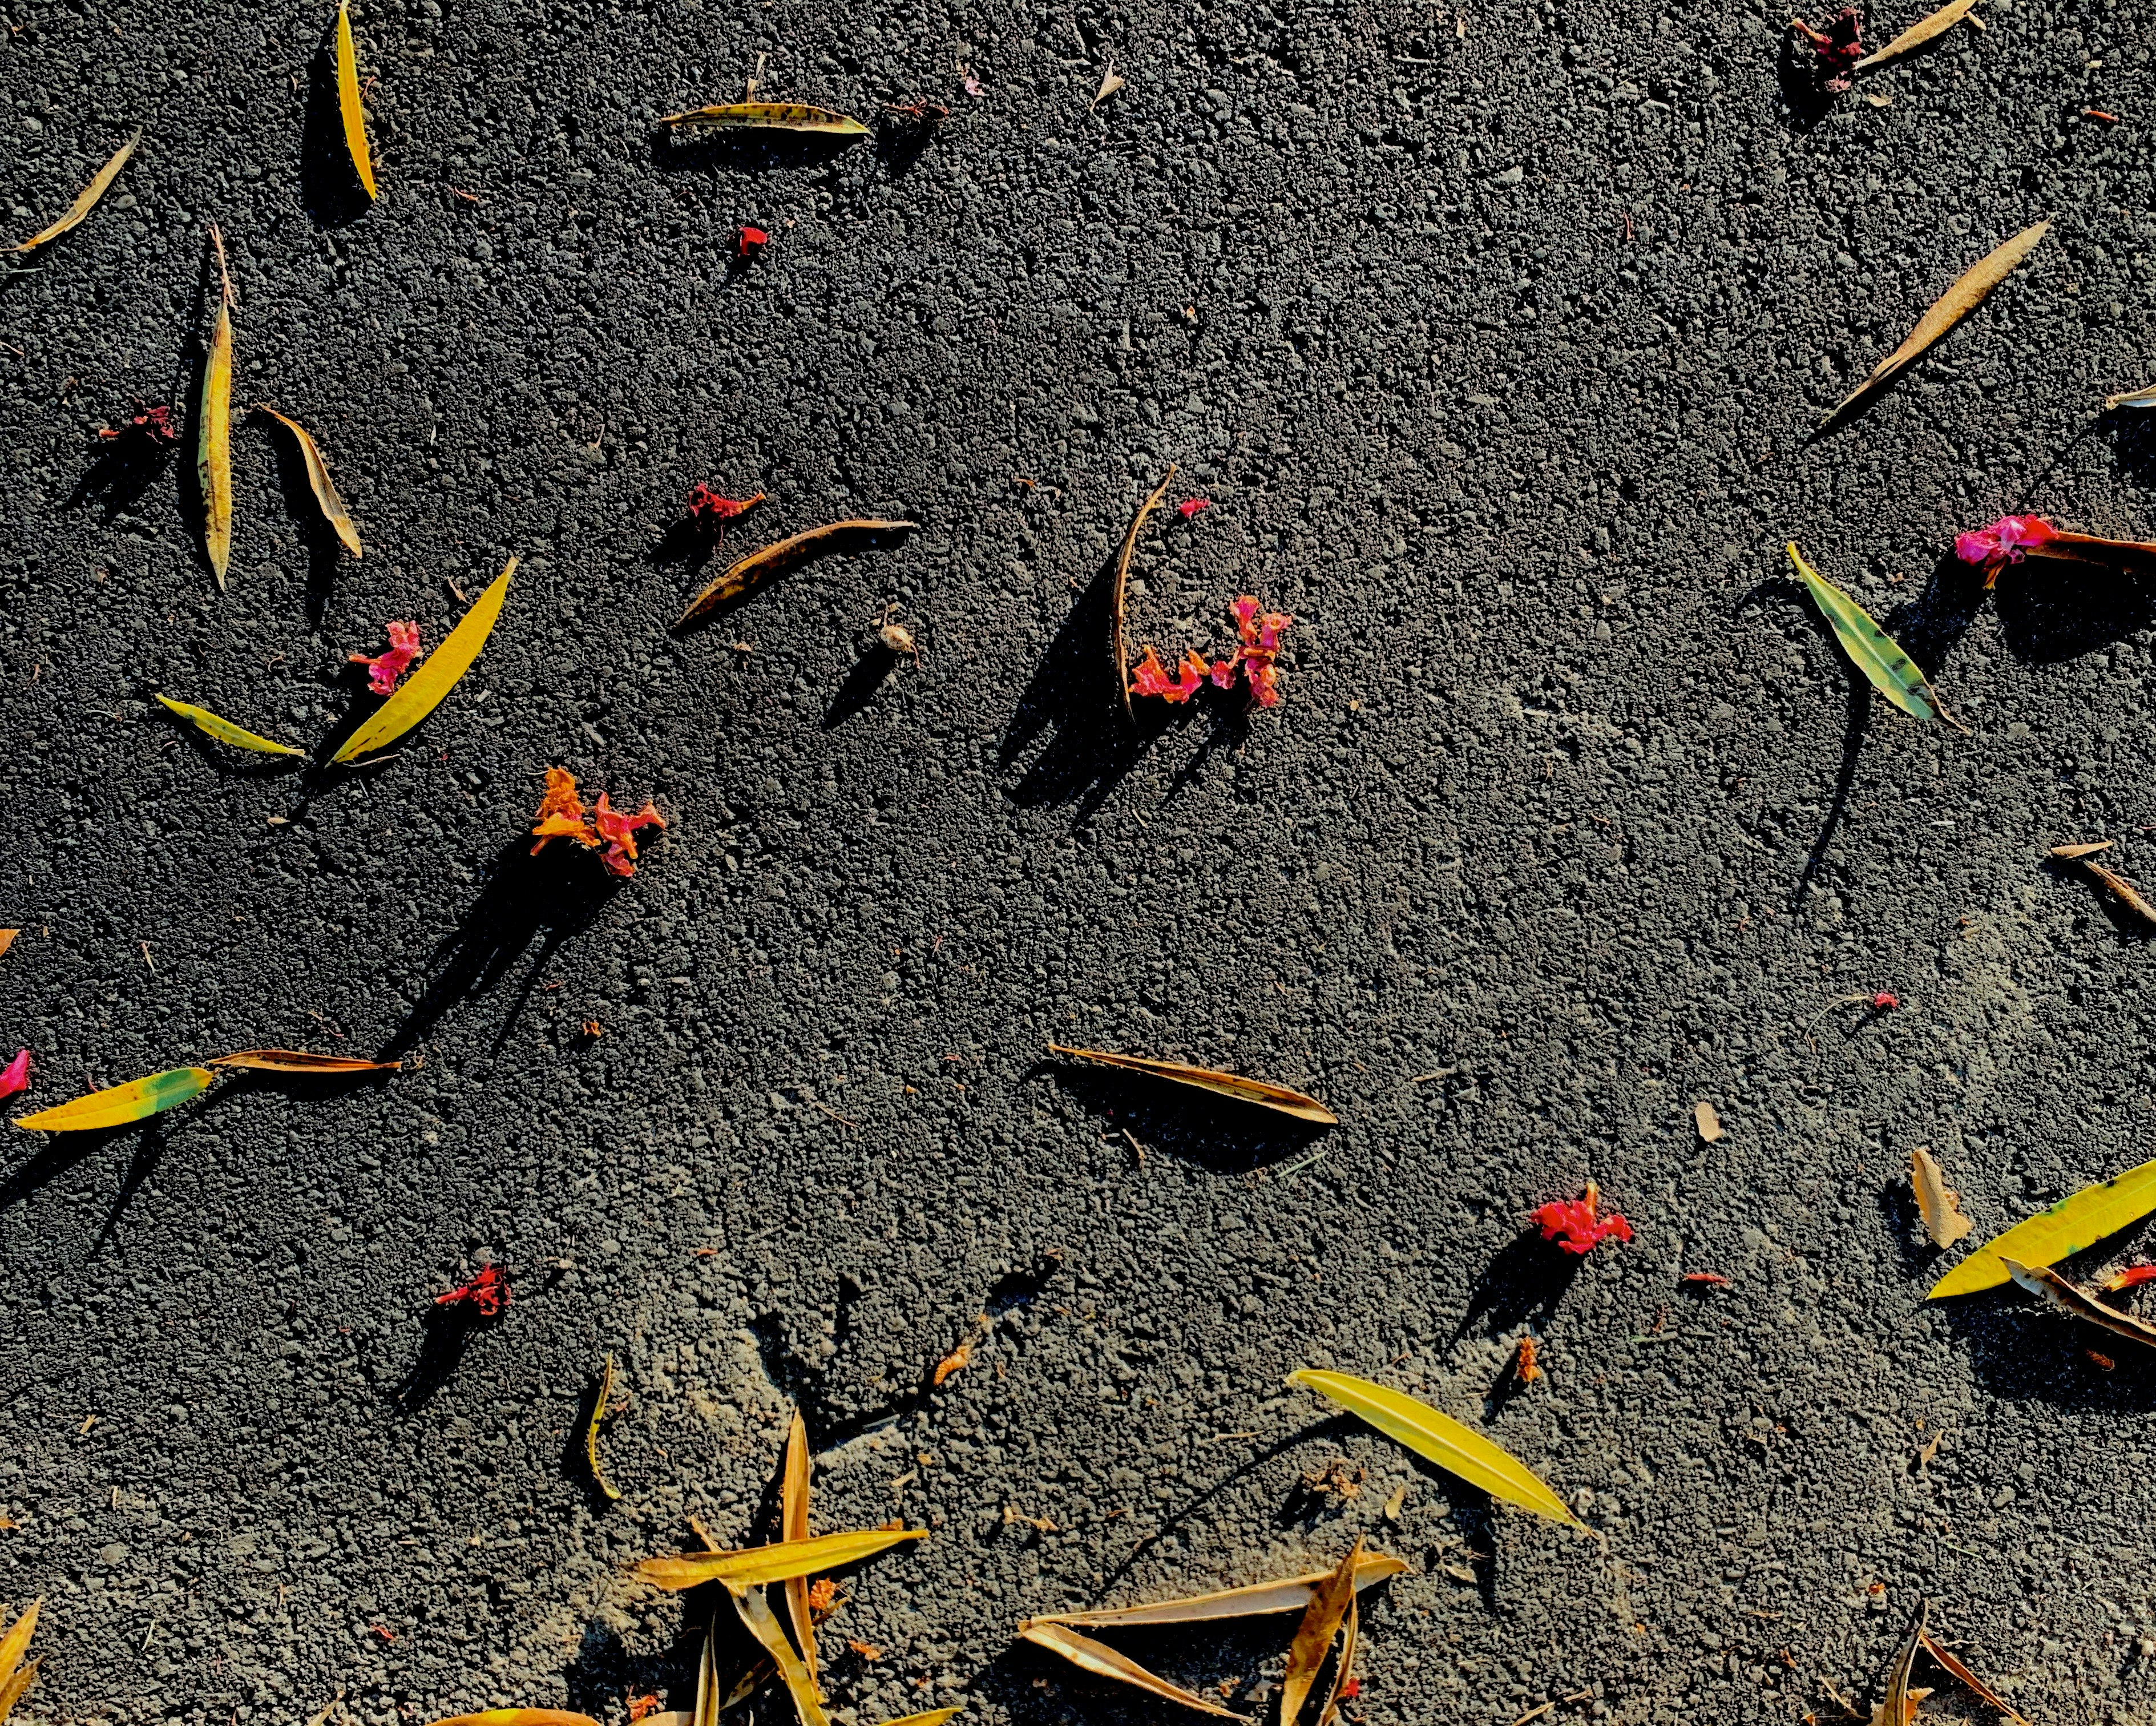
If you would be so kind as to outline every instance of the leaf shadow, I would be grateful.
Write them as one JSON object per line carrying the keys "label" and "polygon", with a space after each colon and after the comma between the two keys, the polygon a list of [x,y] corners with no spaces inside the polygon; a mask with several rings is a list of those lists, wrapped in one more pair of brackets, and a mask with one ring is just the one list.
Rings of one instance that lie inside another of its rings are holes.
{"label": "leaf shadow", "polygon": [[[630,1654],[615,1628],[597,1621],[586,1625],[575,1657],[564,1672],[567,1707],[597,1719],[614,1718],[613,1706],[627,1695],[660,1693],[671,1709],[688,1710],[693,1707],[706,1632],[724,1602],[720,1599],[698,1600],[698,1595],[719,1592],[706,1588],[685,1594],[680,1621],[670,1642],[661,1651],[647,1654]],[[728,1687],[750,1659],[747,1637],[729,1610],[716,1621],[722,1651],[717,1665],[723,1687]]]}
{"label": "leaf shadow", "polygon": [[519,1021],[542,973],[560,948],[597,922],[623,883],[603,868],[593,853],[567,841],[554,843],[534,857],[528,835],[506,842],[489,867],[478,896],[425,962],[429,979],[377,1058],[399,1058],[417,1046],[454,1006],[490,995],[536,941],[539,948],[511,999],[493,1041],[495,1050],[503,1047]]}
{"label": "leaf shadow", "polygon": [[711,132],[680,131],[660,125],[650,135],[649,160],[656,169],[664,173],[706,173],[730,172],[753,174],[779,169],[808,169],[828,167],[861,140],[859,134],[849,136],[752,127]]}
{"label": "leaf shadow", "polygon": [[299,165],[300,203],[318,231],[352,225],[372,207],[346,144],[336,82],[333,22],[310,60]]}
{"label": "leaf shadow", "polygon": [[[2043,874],[2056,881],[2077,887],[2091,895],[2098,910],[2123,939],[2139,945],[2156,937],[2156,928],[2120,902],[2079,860],[2046,858],[2041,866]],[[2088,860],[2103,862],[2102,855]]]}
{"label": "leaf shadow", "polygon": [[402,1380],[387,1395],[390,1403],[403,1414],[414,1414],[425,1406],[454,1378],[476,1335],[499,1328],[507,1315],[506,1308],[490,1318],[465,1302],[430,1305],[421,1318],[422,1334],[419,1348]]}
{"label": "leaf shadow", "polygon": [[1528,1328],[1539,1336],[1544,1333],[1563,1299],[1580,1272],[1585,1256],[1566,1252],[1557,1242],[1544,1239],[1538,1227],[1530,1225],[1486,1263],[1470,1292],[1468,1301],[1450,1340],[1456,1343],[1480,1324],[1493,1337]]}
{"label": "leaf shadow", "polygon": [[1054,1056],[1043,1056],[1029,1068],[1028,1077],[1053,1077],[1086,1112],[1111,1122],[1119,1133],[1129,1133],[1149,1151],[1155,1149],[1220,1174],[1245,1174],[1275,1165],[1305,1150],[1332,1129],[1324,1125],[1145,1075],[1083,1065]]}
{"label": "leaf shadow", "polygon": [[2105,648],[2156,624],[2156,572],[2138,572],[2078,561],[2030,558],[2003,573],[1994,595],[2008,650],[2024,665],[2042,665],[2069,660]]}
{"label": "leaf shadow", "polygon": [[[2034,1304],[2016,1286],[1953,1297],[1941,1303],[1949,1336],[1968,1353],[1973,1374],[1984,1395],[2016,1403],[2035,1401],[2063,1411],[2125,1416],[2156,1410],[2156,1350],[2143,1348],[2102,1328]],[[2105,1355],[2115,1364],[2107,1373],[2087,1359],[2089,1349]],[[2085,1280],[2068,1266],[2061,1268],[2078,1282]]]}
{"label": "leaf shadow", "polygon": [[292,433],[264,414],[250,414],[250,422],[263,430],[272,448],[284,506],[299,532],[308,557],[305,599],[311,624],[318,629],[324,622],[343,547],[336,533],[321,511],[303,455]]}
{"label": "leaf shadow", "polygon": [[1907,1179],[1897,1178],[1882,1182],[1875,1194],[1877,1211],[1895,1246],[1900,1270],[1905,1277],[1935,1277],[1945,1251],[1933,1245],[1921,1226],[1921,1219]]}

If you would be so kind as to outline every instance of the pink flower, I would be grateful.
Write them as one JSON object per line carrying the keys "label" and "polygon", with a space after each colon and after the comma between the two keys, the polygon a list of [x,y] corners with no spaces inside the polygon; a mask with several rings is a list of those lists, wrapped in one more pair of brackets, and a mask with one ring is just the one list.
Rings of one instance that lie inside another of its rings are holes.
{"label": "pink flower", "polygon": [[416,623],[408,621],[391,621],[387,626],[391,645],[383,654],[371,658],[359,654],[348,655],[349,660],[368,666],[370,688],[378,695],[387,696],[393,692],[399,681],[419,651],[420,640]]}
{"label": "pink flower", "polygon": [[1253,596],[1243,595],[1230,608],[1236,619],[1241,643],[1233,658],[1214,669],[1214,681],[1222,688],[1229,687],[1237,668],[1243,672],[1256,705],[1270,709],[1281,701],[1276,661],[1283,633],[1293,620],[1288,614],[1260,613],[1259,603]]}
{"label": "pink flower", "polygon": [[2045,518],[2035,516],[2005,515],[1986,528],[1959,533],[1955,539],[1956,553],[1964,562],[1981,566],[1986,572],[1986,588],[1994,584],[1999,570],[2006,564],[2022,562],[2028,548],[2041,546],[2057,537],[2057,532]]}
{"label": "pink flower", "polygon": [[598,840],[608,847],[600,860],[609,871],[621,876],[633,876],[638,851],[634,835],[640,828],[654,825],[664,830],[667,824],[649,799],[642,809],[634,814],[611,809],[606,793],[601,792],[592,815]]}
{"label": "pink flower", "polygon": [[1199,512],[1211,506],[1209,500],[1203,498],[1192,498],[1178,505],[1178,512],[1187,521]]}
{"label": "pink flower", "polygon": [[30,1052],[23,1048],[0,1073],[0,1097],[11,1097],[27,1089],[29,1082]]}
{"label": "pink flower", "polygon": [[1562,1251],[1583,1257],[1603,1240],[1612,1237],[1630,1243],[1634,1233],[1628,1221],[1620,1214],[1598,1215],[1599,1190],[1591,1180],[1580,1199],[1550,1202],[1534,1210],[1532,1219],[1539,1225],[1544,1239],[1558,1241]]}
{"label": "pink flower", "polygon": [[1194,650],[1187,650],[1175,677],[1171,678],[1154,649],[1149,645],[1132,675],[1131,692],[1136,696],[1154,696],[1174,704],[1188,701],[1203,682],[1210,669],[1218,681],[1219,667],[1209,667],[1207,662]]}

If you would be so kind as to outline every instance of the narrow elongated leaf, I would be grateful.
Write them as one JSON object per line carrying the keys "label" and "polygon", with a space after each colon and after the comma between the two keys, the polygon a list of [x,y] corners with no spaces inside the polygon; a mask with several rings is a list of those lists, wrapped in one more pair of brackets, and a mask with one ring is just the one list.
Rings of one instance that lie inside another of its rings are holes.
{"label": "narrow elongated leaf", "polygon": [[1240,1720],[1247,1718],[1151,1672],[1115,1649],[1085,1636],[1061,1623],[1030,1620],[1019,1626],[1018,1636],[1053,1652],[1092,1675],[1125,1683],[1159,1698],[1215,1716]]}
{"label": "narrow elongated leaf", "polygon": [[2107,411],[2118,409],[2123,407],[2138,408],[2156,407],[2156,383],[2137,390],[2108,397],[2103,404]]}
{"label": "narrow elongated leaf", "polygon": [[[809,1505],[812,1462],[803,1419],[797,1409],[790,1424],[784,1456],[782,1488],[781,1540],[803,1543],[810,1538]],[[803,1575],[788,1578],[783,1585],[790,1619],[812,1683],[817,1679],[817,1661],[813,1615],[808,1597],[809,1580]]]}
{"label": "narrow elongated leaf", "polygon": [[1926,1631],[1921,1637],[1921,1646],[1947,1672],[1971,1691],[1986,1707],[1992,1708],[2020,1726],[2031,1726],[2026,1719],[1994,1692],[1965,1665]]}
{"label": "narrow elongated leaf", "polygon": [[1359,1603],[1351,1598],[1346,1620],[1346,1633],[1339,1659],[1335,1669],[1325,1707],[1320,1715],[1319,1726],[1332,1726],[1346,1685],[1351,1678],[1359,1640]]}
{"label": "narrow elongated leaf", "polygon": [[2083,858],[2080,866],[2121,904],[2150,927],[2156,927],[2156,909],[2123,876],[2103,866]]}
{"label": "narrow elongated leaf", "polygon": [[1205,1090],[1235,1100],[1262,1107],[1318,1124],[1337,1124],[1338,1117],[1318,1101],[1304,1094],[1270,1082],[1165,1061],[1050,1044],[1050,1050],[1075,1059],[1134,1071]]}
{"label": "narrow elongated leaf", "polygon": [[1857,60],[1853,70],[1866,71],[1897,59],[1940,35],[1972,13],[1978,0],[1952,0],[1898,34],[1879,49]]}
{"label": "narrow elongated leaf", "polygon": [[370,201],[376,197],[376,184],[361,103],[353,37],[344,0],[341,0],[336,29],[336,74],[343,133],[354,170]]}
{"label": "narrow elongated leaf", "polygon": [[381,1061],[316,1054],[307,1051],[270,1048],[238,1051],[213,1058],[207,1064],[213,1067],[223,1067],[299,1074],[332,1075],[401,1070],[401,1061]]}
{"label": "narrow elongated leaf", "polygon": [[2051,537],[2040,545],[2030,545],[2023,548],[2028,555],[2056,560],[2093,563],[2106,567],[2132,570],[2145,569],[2156,563],[2156,542],[2116,539],[2056,529]]}
{"label": "narrow elongated leaf", "polygon": [[2055,1271],[2041,1266],[2031,1267],[2010,1258],[2003,1262],[2015,1283],[2061,1311],[2145,1346],[2156,1348],[2156,1327],[2106,1305]]}
{"label": "narrow elongated leaf", "polygon": [[588,1715],[569,1711],[547,1708],[500,1708],[475,1713],[450,1717],[432,1723],[432,1726],[600,1726],[598,1723]]}
{"label": "narrow elongated leaf", "polygon": [[1938,1299],[2001,1286],[2010,1280],[2005,1261],[2010,1257],[2025,1266],[2046,1266],[2079,1252],[2156,1210],[2156,1159],[2133,1168],[2111,1180],[2080,1189],[2045,1211],[1999,1235],[1958,1265],[1932,1287],[1927,1299]]}
{"label": "narrow elongated leaf", "polygon": [[38,1675],[43,1660],[36,1660],[18,1667],[0,1682],[0,1726],[4,1726],[16,1705]]}
{"label": "narrow elongated leaf", "polygon": [[235,724],[202,706],[174,700],[158,692],[155,698],[172,713],[190,722],[208,736],[237,748],[251,752],[300,758],[305,753],[299,747],[279,742]]}
{"label": "narrow elongated leaf", "polygon": [[963,1710],[959,1706],[917,1713],[886,1723],[886,1726],[944,1726],[944,1723],[956,1717]]}
{"label": "narrow elongated leaf", "polygon": [[713,1581],[746,1586],[779,1582],[797,1575],[806,1576],[855,1563],[903,1543],[927,1538],[927,1530],[870,1530],[852,1531],[723,1553],[646,1559],[637,1566],[638,1579],[666,1591],[677,1591]]}
{"label": "narrow elongated leaf", "polygon": [[1918,1610],[1890,1671],[1886,1692],[1879,1711],[1887,1726],[1906,1726],[1913,1718],[1917,1704],[1909,1692],[1914,1660],[1925,1634],[1928,1602],[1920,1601]]}
{"label": "narrow elongated leaf", "polygon": [[3,955],[11,947],[20,932],[19,929],[0,929],[0,955]]}
{"label": "narrow elongated leaf", "polygon": [[738,129],[777,130],[855,138],[867,135],[867,126],[842,113],[807,105],[747,102],[710,106],[662,116],[660,123],[682,129],[713,131]]}
{"label": "narrow elongated leaf", "polygon": [[[1205,1622],[1306,1610],[1317,1587],[1335,1573],[1318,1571],[1292,1578],[1138,1606],[1040,1616],[1032,1622],[1116,1627]],[[1409,1568],[1404,1561],[1386,1554],[1366,1552],[1358,1558],[1355,1573],[1357,1590],[1366,1589]]]}
{"label": "narrow elongated leaf", "polygon": [[1972,1231],[1974,1224],[1960,1210],[1958,1193],[1946,1185],[1943,1170],[1924,1146],[1912,1150],[1912,1185],[1923,1227],[1933,1245],[1943,1248],[1953,1246]]}
{"label": "narrow elongated leaf", "polygon": [[608,1502],[618,1501],[622,1495],[608,1477],[603,1468],[599,1446],[601,1428],[612,1396],[615,1376],[613,1359],[610,1352],[604,1359],[601,1377],[586,1434],[588,1462],[595,1484]]}
{"label": "narrow elongated leaf", "polygon": [[131,157],[142,135],[139,127],[108,161],[74,201],[69,210],[52,224],[11,249],[19,254],[30,252],[80,225],[106,192]]}
{"label": "narrow elongated leaf", "polygon": [[1846,655],[1874,686],[1894,705],[1922,722],[1944,716],[1943,707],[1914,662],[1846,593],[1817,573],[1792,541],[1787,547],[1787,554],[1804,586],[1832,628]]}
{"label": "narrow elongated leaf", "polygon": [[298,423],[265,404],[257,404],[255,412],[264,414],[286,429],[293,436],[300,452],[311,491],[320,509],[340,540],[357,560],[363,557],[363,549],[353,521],[331,479],[318,447],[310,434]]}
{"label": "narrow elongated leaf", "polygon": [[[34,1599],[0,1639],[0,1723],[5,1720],[7,1709],[27,1687],[28,1680],[21,1668],[38,1621],[43,1598]],[[35,1663],[28,1670],[34,1674]]]}
{"label": "narrow elongated leaf", "polygon": [[477,599],[454,629],[389,698],[352,733],[332,758],[345,764],[388,745],[419,724],[439,705],[481,652],[499,616],[519,560],[513,556],[501,573]]}
{"label": "narrow elongated leaf", "polygon": [[1567,1524],[1582,1526],[1561,1498],[1520,1461],[1496,1443],[1419,1400],[1366,1379],[1333,1371],[1305,1369],[1291,1374],[1286,1382],[1312,1390],[1339,1404],[1411,1450],[1498,1498]]}
{"label": "narrow elongated leaf", "polygon": [[1859,403],[1887,385],[1979,306],[2030,254],[2044,238],[2051,224],[2048,218],[2016,234],[1963,274],[1927,311],[1907,338],[1882,361],[1829,415],[1821,430],[1843,419]]}
{"label": "narrow elongated leaf", "polygon": [[207,357],[198,417],[198,475],[203,509],[205,549],[221,591],[224,588],[230,554],[233,509],[233,491],[229,428],[234,336],[229,302],[220,303]]}
{"label": "narrow elongated leaf", "polygon": [[730,1583],[727,1589],[742,1621],[774,1662],[793,1700],[800,1726],[830,1726],[815,1686],[761,1590]]}
{"label": "narrow elongated leaf", "polygon": [[13,1123],[18,1128],[49,1132],[95,1130],[128,1124],[163,1112],[198,1096],[217,1076],[206,1067],[186,1067],[160,1072],[90,1094],[28,1116],[16,1117]]}
{"label": "narrow elongated leaf", "polygon": [[1360,1535],[1339,1565],[1314,1592],[1289,1647],[1280,1697],[1279,1714],[1281,1726],[1295,1726],[1356,1596],[1355,1569],[1363,1546]]}
{"label": "narrow elongated leaf", "polygon": [[2066,844],[2051,848],[2048,854],[2052,859],[2071,861],[2082,860],[2110,849],[2116,841],[2109,840],[2097,841]]}
{"label": "narrow elongated leaf", "polygon": [[911,530],[917,524],[901,520],[858,518],[828,524],[778,541],[742,557],[705,587],[690,601],[675,627],[685,627],[772,575],[782,573],[828,552],[842,549],[851,542],[865,537]]}
{"label": "narrow elongated leaf", "polygon": [[716,1726],[723,1711],[716,1669],[717,1626],[716,1618],[707,1627],[699,1664],[696,1695],[690,1726]]}
{"label": "narrow elongated leaf", "polygon": [[1114,678],[1127,722],[1133,719],[1127,638],[1127,594],[1129,569],[1138,536],[1149,514],[1157,507],[1178,470],[1173,463],[1158,486],[1144,500],[1132,519],[1119,550],[1111,596],[1111,649]]}

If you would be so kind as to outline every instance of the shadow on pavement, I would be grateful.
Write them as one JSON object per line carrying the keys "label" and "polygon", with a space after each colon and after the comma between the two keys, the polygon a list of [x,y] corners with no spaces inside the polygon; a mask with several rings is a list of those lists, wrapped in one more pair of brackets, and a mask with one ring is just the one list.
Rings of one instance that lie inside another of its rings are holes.
{"label": "shadow on pavement", "polygon": [[324,620],[342,548],[335,530],[322,515],[295,439],[272,419],[249,412],[249,423],[264,433],[274,452],[283,504],[299,533],[308,557],[305,599],[310,623],[318,629]]}
{"label": "shadow on pavement", "polygon": [[[1143,1076],[1083,1066],[1050,1056],[1033,1063],[1028,1077],[1053,1077],[1087,1113],[1107,1122],[1118,1133],[1136,1139],[1147,1153],[1157,1150],[1222,1174],[1244,1174],[1274,1165],[1304,1151],[1332,1130],[1326,1126]],[[1171,1094],[1189,1090],[1189,1101]]]}
{"label": "shadow on pavement", "polygon": [[346,143],[336,87],[333,25],[311,58],[299,166],[300,202],[318,229],[347,227],[371,208],[371,202],[360,182]]}

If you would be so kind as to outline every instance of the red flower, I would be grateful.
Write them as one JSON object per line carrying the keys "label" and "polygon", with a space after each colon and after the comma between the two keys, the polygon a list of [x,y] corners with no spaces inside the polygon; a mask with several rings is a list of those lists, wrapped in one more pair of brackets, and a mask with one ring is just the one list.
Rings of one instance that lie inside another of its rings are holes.
{"label": "red flower", "polygon": [[1613,1237],[1628,1243],[1634,1236],[1630,1223],[1620,1214],[1598,1215],[1599,1193],[1595,1183],[1589,1181],[1581,1199],[1547,1203],[1532,1212],[1532,1220],[1540,1225],[1543,1239],[1558,1241],[1562,1251],[1583,1257],[1604,1239]]}
{"label": "red flower", "polygon": [[2045,518],[2035,516],[2005,515],[1986,528],[1961,532],[1955,537],[1956,553],[1963,561],[1982,567],[1986,573],[1986,588],[1992,588],[2002,567],[2023,561],[2029,548],[2043,545],[2057,537],[2057,532]]}
{"label": "red flower", "polygon": [[101,429],[98,434],[102,439],[111,439],[130,435],[145,438],[154,444],[169,444],[178,441],[180,433],[172,419],[173,410],[168,404],[147,408],[133,416],[119,429]]}
{"label": "red flower", "polygon": [[471,1282],[435,1297],[435,1305],[470,1303],[483,1318],[494,1319],[507,1309],[511,1301],[510,1284],[496,1266],[485,1266]]}
{"label": "red flower", "polygon": [[768,242],[768,234],[758,227],[743,224],[739,229],[737,239],[737,250],[740,259],[746,260],[761,252]]}
{"label": "red flower", "polygon": [[611,809],[606,793],[601,792],[593,816],[598,840],[608,847],[601,863],[611,872],[622,876],[633,876],[637,850],[634,835],[640,828],[654,825],[664,830],[667,824],[649,799],[642,809],[633,815]]}
{"label": "red flower", "polygon": [[1281,698],[1277,683],[1276,659],[1283,632],[1293,622],[1290,614],[1260,612],[1258,601],[1251,595],[1241,595],[1230,608],[1236,619],[1241,643],[1233,657],[1213,666],[1211,681],[1220,688],[1231,687],[1236,670],[1241,670],[1257,705],[1268,708],[1277,706]]}
{"label": "red flower", "polygon": [[349,654],[348,660],[368,666],[370,687],[376,694],[386,696],[393,692],[398,681],[419,651],[420,640],[416,623],[408,621],[391,621],[387,626],[391,645],[383,654],[372,657],[358,654]]}
{"label": "red flower", "polygon": [[0,1098],[13,1096],[28,1088],[31,1061],[29,1050],[23,1048],[0,1073]]}
{"label": "red flower", "polygon": [[1870,1005],[1876,1011],[1883,1011],[1897,1009],[1902,1006],[1897,996],[1891,993],[1881,991],[1876,993],[1871,998]]}
{"label": "red flower", "polygon": [[1178,512],[1187,521],[1199,512],[1211,506],[1209,500],[1203,498],[1192,498],[1178,505]]}
{"label": "red flower", "polygon": [[1193,650],[1188,650],[1176,676],[1172,678],[1158,658],[1156,650],[1149,645],[1132,673],[1131,692],[1137,696],[1153,696],[1175,704],[1188,701],[1201,685],[1212,667]]}
{"label": "red flower", "polygon": [[2116,1292],[2156,1279],[2156,1265],[2144,1262],[2125,1267],[2105,1281],[2101,1286],[2102,1292]]}
{"label": "red flower", "polygon": [[742,513],[763,500],[765,494],[761,491],[747,499],[737,500],[722,496],[707,485],[700,484],[692,488],[687,497],[685,507],[691,520],[701,525],[715,526]]}
{"label": "red flower", "polygon": [[1342,1700],[1358,1698],[1362,1690],[1362,1681],[1358,1677],[1351,1677],[1340,1687],[1339,1695]]}
{"label": "red flower", "polygon": [[1791,25],[1807,37],[1815,46],[1825,91],[1841,95],[1852,86],[1854,67],[1863,54],[1860,39],[1861,14],[1857,7],[1847,7],[1830,19],[1824,32],[1815,31],[1799,19],[1792,18]]}

